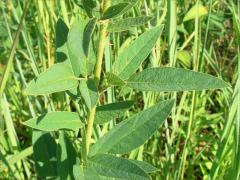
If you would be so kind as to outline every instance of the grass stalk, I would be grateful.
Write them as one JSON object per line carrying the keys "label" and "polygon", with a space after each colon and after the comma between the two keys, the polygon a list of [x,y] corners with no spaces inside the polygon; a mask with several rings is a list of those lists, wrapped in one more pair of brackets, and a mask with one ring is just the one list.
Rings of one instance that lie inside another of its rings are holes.
{"label": "grass stalk", "polygon": [[19,37],[23,24],[24,19],[27,13],[29,5],[31,1],[32,0],[28,0],[26,4],[22,15],[18,27],[13,43],[11,48],[10,53],[8,60],[8,62],[4,71],[3,77],[2,78],[0,82],[0,98],[2,97],[5,87],[7,83],[8,78],[13,64],[14,56],[18,43],[19,39]]}
{"label": "grass stalk", "polygon": [[[197,98],[197,92],[195,91],[193,91],[192,95],[190,116],[188,124],[187,133],[183,150],[182,157],[180,163],[180,169],[179,173],[181,173],[180,179],[184,179],[185,169],[186,161],[188,153],[188,145],[190,141],[192,132],[192,125],[195,118],[195,113]],[[199,63],[199,39],[198,35],[199,29],[199,12],[197,12],[196,15],[195,19],[194,42],[194,58],[193,56],[194,70],[197,71],[198,71]],[[197,6],[199,2],[197,0],[196,4]]]}

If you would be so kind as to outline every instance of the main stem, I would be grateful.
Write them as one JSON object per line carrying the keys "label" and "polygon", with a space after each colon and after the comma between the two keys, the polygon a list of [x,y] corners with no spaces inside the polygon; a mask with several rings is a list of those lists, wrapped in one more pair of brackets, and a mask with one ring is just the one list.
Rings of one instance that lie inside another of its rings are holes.
{"label": "main stem", "polygon": [[[99,40],[98,48],[97,53],[97,59],[95,67],[94,76],[97,86],[98,86],[100,79],[102,66],[102,62],[103,58],[104,50],[106,40],[108,21],[104,22],[100,25]],[[91,142],[91,139],[93,128],[94,119],[96,110],[96,106],[94,106],[90,111],[89,113],[87,125],[86,140],[86,151],[87,155],[88,155]],[[101,13],[105,12],[106,9],[110,6],[111,2],[111,0],[104,0],[103,2],[102,9]]]}

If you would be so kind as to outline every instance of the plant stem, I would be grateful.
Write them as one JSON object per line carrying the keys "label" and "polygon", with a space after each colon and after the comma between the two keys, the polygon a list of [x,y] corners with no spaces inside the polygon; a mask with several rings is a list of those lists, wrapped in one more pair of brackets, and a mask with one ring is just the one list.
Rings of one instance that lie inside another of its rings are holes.
{"label": "plant stem", "polygon": [[[107,32],[108,21],[107,21],[105,22],[104,22],[100,25],[99,40],[97,55],[97,59],[95,67],[94,76],[97,86],[98,86],[100,79],[101,74],[102,64],[103,57],[105,44]],[[94,119],[96,110],[96,106],[94,106],[90,111],[89,113],[87,125],[86,140],[86,152],[87,156],[89,152],[89,148],[91,143],[91,139],[93,128]],[[104,0],[101,13],[102,13],[110,6],[111,2],[111,0]]]}

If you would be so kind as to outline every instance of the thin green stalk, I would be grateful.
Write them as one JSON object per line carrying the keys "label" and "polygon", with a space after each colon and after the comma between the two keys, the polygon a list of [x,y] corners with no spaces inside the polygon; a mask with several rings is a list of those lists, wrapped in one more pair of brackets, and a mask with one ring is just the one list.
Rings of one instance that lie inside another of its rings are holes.
{"label": "thin green stalk", "polygon": [[[9,166],[13,165],[21,160],[22,160],[28,156],[30,156],[33,152],[33,147],[31,146],[23,150],[17,154],[14,155],[6,159]],[[9,167],[4,164],[1,164],[0,167],[0,172],[7,168]]]}
{"label": "thin green stalk", "polygon": [[170,62],[170,66],[173,67],[175,66],[176,56],[176,46],[177,30],[177,26],[176,19],[177,21],[176,10],[176,0],[168,0],[168,11],[167,20],[168,40],[169,51],[168,53]]}
{"label": "thin green stalk", "polygon": [[[105,44],[107,32],[108,21],[104,21],[100,26],[99,38],[99,42],[97,52],[97,58],[95,67],[94,76],[97,86],[98,86],[100,79],[102,67],[102,63],[104,51]],[[91,142],[91,138],[93,130],[93,126],[96,109],[96,106],[94,106],[90,111],[88,117],[87,125],[86,140],[86,152],[88,155]],[[111,2],[111,0],[104,0],[103,2],[102,13],[110,6]]]}
{"label": "thin green stalk", "polygon": [[196,91],[194,91],[192,95],[192,104],[191,108],[190,117],[188,125],[187,135],[186,138],[183,150],[181,165],[182,165],[180,169],[182,170],[179,173],[181,172],[181,179],[184,179],[185,168],[186,160],[188,152],[188,150],[187,146],[190,140],[191,136],[191,132],[193,121],[195,118],[195,113],[196,101],[197,97],[196,95]]}
{"label": "thin green stalk", "polygon": [[17,152],[18,151],[20,146],[18,137],[16,131],[14,127],[13,121],[11,115],[10,109],[9,108],[9,104],[7,100],[6,95],[4,94],[1,100],[2,112],[5,119],[5,123],[7,131],[8,136],[9,138],[10,144],[12,147],[14,152]]}
{"label": "thin green stalk", "polygon": [[23,24],[24,16],[25,18],[28,8],[28,7],[31,1],[29,0],[26,4],[22,15],[21,18],[14,40],[11,48],[10,53],[8,60],[8,62],[4,71],[3,77],[0,82],[0,98],[2,97],[5,87],[7,83],[8,78],[12,67],[14,56],[18,43],[19,39],[19,37]]}
{"label": "thin green stalk", "polygon": [[199,64],[200,62],[200,65],[203,60],[204,56],[204,50],[206,46],[207,42],[208,35],[209,29],[210,20],[210,16],[212,9],[212,0],[210,0],[210,5],[208,13],[207,23],[205,35],[204,40],[204,44],[203,44],[200,56]]}
{"label": "thin green stalk", "polygon": [[[197,95],[196,91],[193,91],[192,98],[192,102],[190,114],[190,118],[188,124],[187,134],[183,150],[182,157],[180,164],[180,169],[179,173],[181,173],[181,174],[180,178],[183,179],[184,179],[185,170],[185,166],[188,153],[188,145],[191,137],[192,131],[192,125],[195,118],[195,111],[196,107]],[[193,56],[194,64],[194,70],[197,71],[199,67],[199,39],[198,35],[199,21],[199,12],[197,12],[197,14],[195,18],[195,30],[194,35],[195,33],[194,40],[194,54],[193,52],[194,58]],[[199,2],[197,0],[196,4],[197,6]]]}
{"label": "thin green stalk", "polygon": [[[175,67],[176,63],[176,53],[177,45],[176,47],[177,37],[177,26],[176,1],[174,0],[168,0],[167,8],[168,10],[167,16],[168,24],[167,22],[168,40],[168,54],[169,62],[171,67]],[[165,120],[165,124],[167,136],[167,143],[166,147],[168,148],[167,151],[168,166],[174,164],[174,149],[172,145],[175,134],[178,121],[177,120],[175,117],[176,111],[176,103],[174,103],[174,105],[172,109],[172,134],[170,135],[168,124],[167,120],[166,122]],[[171,94],[171,99],[176,99],[178,93],[174,92],[172,93]],[[167,174],[167,177],[169,178],[172,176],[169,174]]]}

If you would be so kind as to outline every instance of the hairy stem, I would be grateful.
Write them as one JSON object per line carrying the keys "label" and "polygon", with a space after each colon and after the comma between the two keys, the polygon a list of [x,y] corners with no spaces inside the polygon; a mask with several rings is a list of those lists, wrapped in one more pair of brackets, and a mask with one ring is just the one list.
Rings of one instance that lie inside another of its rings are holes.
{"label": "hairy stem", "polygon": [[[101,74],[102,64],[103,57],[105,44],[106,40],[107,30],[108,22],[106,21],[107,22],[103,22],[100,26],[99,41],[97,53],[97,59],[95,67],[94,76],[95,80],[98,86]],[[91,143],[91,139],[93,128],[94,119],[96,110],[96,106],[94,106],[90,111],[88,117],[86,137],[86,151],[87,155],[89,152],[89,148]],[[110,6],[111,2],[111,0],[104,0],[103,2],[102,9],[102,13]]]}

